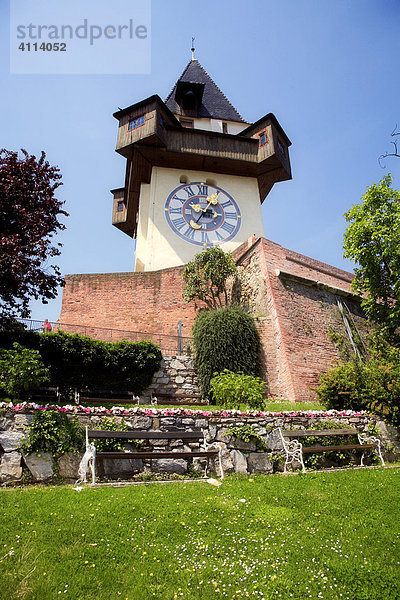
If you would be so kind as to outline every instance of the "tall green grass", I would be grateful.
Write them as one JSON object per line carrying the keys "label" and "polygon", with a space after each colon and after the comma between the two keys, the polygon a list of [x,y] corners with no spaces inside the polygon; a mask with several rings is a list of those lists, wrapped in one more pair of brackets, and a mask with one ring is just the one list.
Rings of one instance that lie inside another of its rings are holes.
{"label": "tall green grass", "polygon": [[110,487],[86,488],[79,492],[69,487],[37,487],[26,489],[3,489],[0,493],[0,600],[20,599],[43,600],[61,598],[79,600],[144,600],[154,598],[165,600],[207,600],[213,598],[268,599],[394,600],[400,597],[399,508],[400,468],[388,469],[362,470],[287,476],[228,477],[218,489],[204,482],[155,484],[117,488]]}

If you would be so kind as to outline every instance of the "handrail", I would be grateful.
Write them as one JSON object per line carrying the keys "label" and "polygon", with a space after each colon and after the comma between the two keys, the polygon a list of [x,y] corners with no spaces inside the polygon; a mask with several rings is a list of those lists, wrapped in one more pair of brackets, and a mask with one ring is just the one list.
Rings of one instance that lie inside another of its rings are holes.
{"label": "handrail", "polygon": [[[76,333],[90,337],[94,339],[99,339],[105,341],[119,341],[124,340],[134,342],[145,340],[149,340],[159,345],[162,353],[183,354],[192,354],[192,338],[188,337],[157,333],[127,330],[99,327],[95,325],[71,324],[49,321],[51,327],[51,331],[65,331],[69,333]],[[17,319],[26,329],[34,331],[43,332],[47,331],[43,327],[43,321],[32,319]]]}

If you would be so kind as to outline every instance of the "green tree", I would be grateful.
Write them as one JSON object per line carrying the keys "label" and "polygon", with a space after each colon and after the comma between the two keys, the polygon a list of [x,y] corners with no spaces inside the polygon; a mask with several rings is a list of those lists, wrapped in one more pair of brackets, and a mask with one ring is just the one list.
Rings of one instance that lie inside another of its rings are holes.
{"label": "green tree", "polygon": [[210,380],[215,374],[220,373],[227,369],[232,372],[256,376],[260,375],[260,338],[253,319],[241,306],[229,306],[215,310],[203,310],[198,314],[193,327],[193,337],[195,352],[195,366],[199,375],[203,395],[208,397],[210,390]]}
{"label": "green tree", "polygon": [[16,397],[21,392],[26,391],[38,387],[49,379],[49,373],[42,360],[38,351],[26,348],[15,342],[12,349],[6,350],[0,348],[0,391],[11,397]]}
{"label": "green tree", "polygon": [[370,186],[362,199],[363,203],[352,207],[345,215],[346,220],[349,224],[344,237],[344,256],[350,259],[359,265],[355,269],[355,277],[351,285],[355,292],[363,295],[362,305],[368,319],[377,323],[390,338],[400,325],[400,192],[391,188],[392,178],[388,174],[380,183]]}
{"label": "green tree", "polygon": [[226,285],[228,277],[234,275],[237,269],[236,265],[231,253],[225,253],[220,247],[210,247],[197,254],[193,260],[186,265],[183,275],[185,286],[183,297],[187,302],[194,300],[202,300],[211,309],[222,308],[223,302],[227,305],[228,299]]}
{"label": "green tree", "polygon": [[54,236],[65,228],[58,218],[69,215],[62,209],[63,203],[56,199],[54,194],[61,184],[61,177],[58,167],[52,167],[46,160],[44,151],[39,159],[22,150],[22,158],[16,153],[2,149],[0,153],[0,321],[7,322],[14,317],[30,317],[29,302],[32,298],[39,299],[44,303],[57,296],[58,288],[63,282],[59,268],[51,262],[60,255],[60,243],[53,243]]}

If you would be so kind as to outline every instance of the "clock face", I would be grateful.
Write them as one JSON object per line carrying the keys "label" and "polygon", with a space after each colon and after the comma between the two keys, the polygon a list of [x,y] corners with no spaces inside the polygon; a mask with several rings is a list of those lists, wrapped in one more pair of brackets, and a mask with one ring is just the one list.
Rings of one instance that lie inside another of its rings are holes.
{"label": "clock face", "polygon": [[238,233],[241,223],[241,216],[239,208],[232,196],[221,188],[200,182],[192,182],[188,184],[182,184],[170,193],[165,204],[165,214],[167,222],[174,233],[186,241],[199,246],[215,246],[231,240]]}

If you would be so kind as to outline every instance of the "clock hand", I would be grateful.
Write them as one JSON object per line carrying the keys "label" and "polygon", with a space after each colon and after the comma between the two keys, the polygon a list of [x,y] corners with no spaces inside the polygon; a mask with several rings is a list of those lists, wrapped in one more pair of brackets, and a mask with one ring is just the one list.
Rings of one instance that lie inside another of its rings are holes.
{"label": "clock hand", "polygon": [[192,228],[198,230],[198,229],[202,229],[202,226],[198,224],[192,220],[190,220],[190,223],[189,223]]}
{"label": "clock hand", "polygon": [[[201,209],[203,213],[207,213],[206,212],[211,204],[215,205],[218,201],[217,199],[218,195],[219,194],[215,193],[210,196],[207,197],[208,203],[205,209]],[[202,215],[201,213],[197,219],[196,218],[196,223],[199,221]]]}

